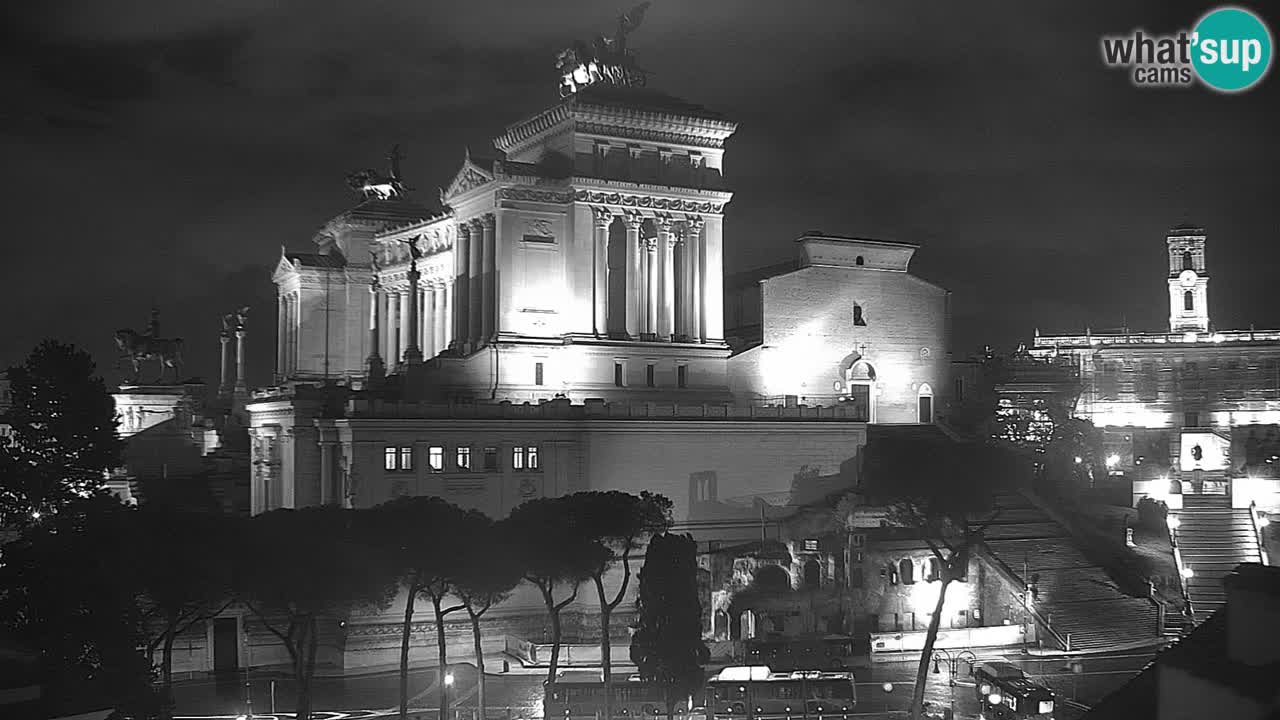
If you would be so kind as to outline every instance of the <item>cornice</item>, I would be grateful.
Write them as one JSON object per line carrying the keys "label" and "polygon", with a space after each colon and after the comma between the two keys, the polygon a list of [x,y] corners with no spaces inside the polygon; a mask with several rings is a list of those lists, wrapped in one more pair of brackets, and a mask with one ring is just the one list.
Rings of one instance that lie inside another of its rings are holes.
{"label": "cornice", "polygon": [[657,197],[647,194],[611,192],[604,190],[595,190],[581,189],[574,192],[574,200],[578,202],[622,208],[628,208],[640,210],[665,211],[711,215],[722,215],[726,201],[700,200],[675,197]]}
{"label": "cornice", "polygon": [[722,149],[726,138],[689,132],[681,132],[666,128],[635,124],[614,124],[597,121],[577,121],[574,125],[576,131],[583,134],[614,138],[630,139],[667,145],[677,145],[713,149]]}
{"label": "cornice", "polygon": [[518,145],[523,144],[551,131],[569,118],[569,108],[567,102],[563,102],[551,108],[507,127],[505,131],[494,140],[495,147],[504,152],[509,152]]}

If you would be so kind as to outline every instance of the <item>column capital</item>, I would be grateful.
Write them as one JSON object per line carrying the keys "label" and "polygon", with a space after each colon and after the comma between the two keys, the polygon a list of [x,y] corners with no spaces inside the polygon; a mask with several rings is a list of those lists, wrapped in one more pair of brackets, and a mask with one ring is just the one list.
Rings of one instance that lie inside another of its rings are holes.
{"label": "column capital", "polygon": [[471,221],[460,221],[456,223],[456,231],[460,237],[469,238],[471,231]]}
{"label": "column capital", "polygon": [[598,229],[606,229],[613,221],[615,216],[612,211],[606,207],[600,206],[591,206],[595,227]]}
{"label": "column capital", "polygon": [[662,234],[670,234],[674,225],[675,220],[669,214],[663,213],[655,215],[653,219],[655,225]]}
{"label": "column capital", "polygon": [[623,219],[628,229],[638,231],[641,227],[645,218],[639,211],[635,211],[624,211],[623,215]]}
{"label": "column capital", "polygon": [[685,227],[687,232],[693,235],[700,233],[704,225],[705,220],[702,216],[693,214],[685,214]]}
{"label": "column capital", "polygon": [[651,253],[655,253],[658,247],[658,237],[641,238],[641,247]]}
{"label": "column capital", "polygon": [[482,230],[486,229],[491,231],[495,229],[496,225],[496,216],[492,213],[485,213],[472,220],[476,227]]}

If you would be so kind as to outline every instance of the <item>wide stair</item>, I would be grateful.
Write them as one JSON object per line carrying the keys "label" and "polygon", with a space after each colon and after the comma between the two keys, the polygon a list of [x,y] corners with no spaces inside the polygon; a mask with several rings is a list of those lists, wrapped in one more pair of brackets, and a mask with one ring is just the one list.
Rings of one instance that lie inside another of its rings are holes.
{"label": "wide stair", "polygon": [[1103,569],[1085,557],[1068,530],[1020,494],[1010,494],[997,497],[1000,514],[987,531],[985,544],[994,557],[1024,583],[1035,580],[1034,608],[1060,637],[1069,643],[1072,650],[1100,649],[1155,640],[1159,634],[1159,612],[1153,600],[1123,595]]}
{"label": "wide stair", "polygon": [[1187,580],[1188,595],[1197,625],[1226,604],[1223,580],[1239,563],[1261,563],[1261,554],[1249,509],[1231,509],[1229,496],[1185,494],[1183,498],[1183,509],[1177,513],[1179,523],[1175,532],[1183,566],[1191,568],[1192,574]]}

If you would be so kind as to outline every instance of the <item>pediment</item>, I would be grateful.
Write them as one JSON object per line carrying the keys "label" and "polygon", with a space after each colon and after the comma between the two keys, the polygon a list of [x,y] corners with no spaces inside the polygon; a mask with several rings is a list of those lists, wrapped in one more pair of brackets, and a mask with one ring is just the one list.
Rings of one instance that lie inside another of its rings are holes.
{"label": "pediment", "polygon": [[298,272],[292,260],[287,255],[282,253],[272,273],[272,281],[277,284],[288,278],[295,276]]}
{"label": "pediment", "polygon": [[491,170],[487,170],[474,162],[468,153],[461,167],[446,190],[442,191],[442,200],[447,203],[451,199],[494,181],[494,176]]}

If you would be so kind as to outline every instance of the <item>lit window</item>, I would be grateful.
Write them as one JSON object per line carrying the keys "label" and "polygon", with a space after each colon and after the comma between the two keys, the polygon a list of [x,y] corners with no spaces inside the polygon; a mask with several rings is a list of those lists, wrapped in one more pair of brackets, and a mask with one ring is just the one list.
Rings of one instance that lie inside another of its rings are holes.
{"label": "lit window", "polygon": [[805,552],[817,552],[819,549],[819,541],[816,539],[805,539],[803,544]]}
{"label": "lit window", "polygon": [[679,388],[686,388],[687,386],[688,366],[684,365],[677,366],[677,384]]}
{"label": "lit window", "polygon": [[535,471],[539,469],[539,463],[538,450],[537,446],[530,446],[526,448],[526,456],[527,468],[532,471]]}
{"label": "lit window", "polygon": [[409,471],[413,469],[413,448],[408,446],[399,448],[399,464],[398,469],[402,471]]}
{"label": "lit window", "polygon": [[521,446],[513,447],[512,464],[512,468],[515,470],[523,470],[524,468],[525,448]]}
{"label": "lit window", "polygon": [[535,363],[534,384],[541,387],[544,383],[544,366],[542,362]]}
{"label": "lit window", "polygon": [[646,387],[655,387],[655,373],[656,367],[653,363],[646,365]]}
{"label": "lit window", "polygon": [[397,469],[397,448],[395,447],[389,446],[384,449],[384,470],[393,471]]}
{"label": "lit window", "polygon": [[483,469],[487,471],[493,471],[498,470],[498,449],[495,447],[485,447],[483,450]]}
{"label": "lit window", "polygon": [[456,451],[456,467],[460,470],[470,470],[472,466],[471,459],[471,447],[459,446]]}
{"label": "lit window", "polygon": [[428,453],[429,457],[429,467],[434,472],[441,472],[444,468],[444,447],[440,446],[431,446]]}
{"label": "lit window", "polygon": [[615,362],[614,367],[614,383],[616,387],[624,387],[624,368],[623,364],[619,362]]}

